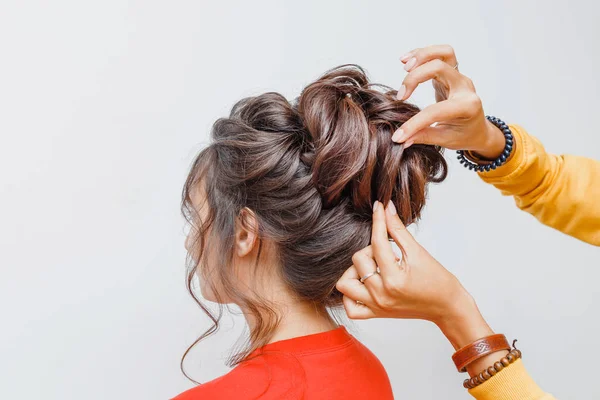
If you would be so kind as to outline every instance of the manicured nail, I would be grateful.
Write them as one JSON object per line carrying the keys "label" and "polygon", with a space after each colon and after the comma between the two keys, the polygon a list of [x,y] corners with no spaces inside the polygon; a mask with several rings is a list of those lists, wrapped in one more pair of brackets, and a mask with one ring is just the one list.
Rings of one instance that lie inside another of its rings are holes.
{"label": "manicured nail", "polygon": [[404,150],[408,148],[412,145],[413,145],[414,141],[415,140],[411,140],[407,141],[404,145]]}
{"label": "manicured nail", "polygon": [[398,129],[397,132],[396,130],[392,136],[392,141],[399,143],[400,143],[403,141],[405,134],[404,136],[404,132],[402,129]]}
{"label": "manicured nail", "polygon": [[404,68],[407,72],[408,71],[413,68],[416,64],[417,63],[417,59],[413,57],[407,63]]}
{"label": "manicured nail", "polygon": [[403,62],[406,62],[411,56],[412,58],[412,53],[410,52],[405,54],[399,59]]}
{"label": "manicured nail", "polygon": [[379,202],[376,200],[374,203],[373,207],[373,211],[374,213],[378,210],[379,206]]}
{"label": "manicured nail", "polygon": [[392,201],[390,200],[386,208],[386,212],[391,216],[395,215],[397,212],[395,207]]}
{"label": "manicured nail", "polygon": [[406,92],[406,87],[407,86],[403,85],[398,89],[397,95],[397,99],[399,100],[402,100]]}

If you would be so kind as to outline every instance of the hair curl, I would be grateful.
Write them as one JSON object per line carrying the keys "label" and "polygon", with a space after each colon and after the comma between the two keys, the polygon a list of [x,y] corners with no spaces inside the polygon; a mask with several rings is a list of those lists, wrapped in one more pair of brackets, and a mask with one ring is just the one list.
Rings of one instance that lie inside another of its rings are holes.
{"label": "hair curl", "polygon": [[[297,99],[291,103],[278,93],[271,92],[241,100],[233,108],[229,117],[218,119],[213,126],[210,145],[202,150],[193,163],[182,192],[182,213],[193,226],[194,242],[201,257],[196,260],[188,259],[187,287],[191,295],[212,320],[214,324],[186,350],[181,361],[182,372],[184,358],[194,345],[218,329],[222,308],[214,316],[192,291],[192,281],[201,259],[208,238],[220,258],[213,272],[228,298],[253,314],[258,324],[250,333],[248,346],[230,358],[229,365],[234,365],[245,359],[248,354],[268,341],[280,319],[275,306],[255,293],[250,298],[235,290],[235,278],[230,269],[233,252],[235,220],[244,207],[252,210],[258,222],[259,258],[265,241],[273,244],[279,258],[282,278],[298,298],[323,308],[339,306],[343,295],[335,289],[336,282],[351,264],[352,254],[370,244],[373,201],[377,199],[385,204],[391,200],[397,208],[399,217],[408,225],[417,220],[425,203],[427,183],[444,181],[448,168],[439,146],[415,144],[407,149],[391,141],[392,133],[420,110],[415,106],[396,99],[396,91],[386,86],[370,83],[364,70],[356,65],[343,65],[329,71],[305,88]],[[199,221],[189,194],[202,182],[209,213],[205,221]]]}

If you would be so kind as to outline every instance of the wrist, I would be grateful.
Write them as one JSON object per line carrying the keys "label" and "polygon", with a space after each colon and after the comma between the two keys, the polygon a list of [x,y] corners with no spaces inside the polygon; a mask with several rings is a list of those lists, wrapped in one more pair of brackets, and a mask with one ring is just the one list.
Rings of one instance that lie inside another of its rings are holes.
{"label": "wrist", "polygon": [[452,345],[456,351],[457,350],[483,337],[495,334],[489,326],[481,314],[474,300],[467,292],[463,296],[443,318],[439,321],[436,324]]}
{"label": "wrist", "polygon": [[[455,351],[460,349],[480,339],[494,334],[495,333],[487,323],[481,314],[473,298],[465,291],[463,297],[458,301],[450,312],[442,319],[436,323],[443,333],[453,346]],[[467,371],[471,377],[473,376],[508,354],[506,349],[486,355],[467,366]]]}
{"label": "wrist", "polygon": [[505,136],[501,130],[488,120],[486,119],[485,123],[486,129],[485,136],[484,134],[485,139],[481,146],[476,149],[472,149],[476,156],[489,160],[495,160],[501,155],[504,150],[506,142]]}

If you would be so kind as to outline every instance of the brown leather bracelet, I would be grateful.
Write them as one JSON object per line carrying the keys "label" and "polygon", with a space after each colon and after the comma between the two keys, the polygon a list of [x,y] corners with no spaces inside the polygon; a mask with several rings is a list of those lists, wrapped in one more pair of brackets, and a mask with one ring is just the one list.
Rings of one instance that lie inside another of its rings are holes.
{"label": "brown leather bracelet", "polygon": [[474,342],[458,350],[453,354],[452,358],[459,372],[466,372],[466,367],[473,362],[480,358],[492,353],[503,350],[510,350],[511,348],[504,334],[495,334],[477,340]]}

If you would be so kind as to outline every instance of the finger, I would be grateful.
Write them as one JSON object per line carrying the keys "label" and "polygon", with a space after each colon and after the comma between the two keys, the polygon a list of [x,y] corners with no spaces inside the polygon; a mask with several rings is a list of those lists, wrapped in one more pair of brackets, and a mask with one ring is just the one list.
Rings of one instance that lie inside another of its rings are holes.
{"label": "finger", "polygon": [[[454,49],[449,45],[433,45],[413,50],[401,57],[401,61],[410,67],[407,70],[409,71],[414,68],[434,59],[439,59],[447,63],[452,67],[457,66],[457,61]],[[410,64],[412,60],[412,65]]]}
{"label": "finger", "polygon": [[[405,259],[407,258],[408,254],[414,250],[417,243],[412,234],[408,231],[398,215],[395,207],[392,201],[389,201],[385,211],[386,223],[389,234],[401,250]],[[401,269],[395,268],[396,272]]]}
{"label": "finger", "polygon": [[353,265],[346,269],[346,270],[340,278],[339,280],[356,279],[360,279],[360,276],[355,266]]}
{"label": "finger", "polygon": [[392,141],[398,143],[409,142],[411,137],[416,133],[426,128],[430,127],[433,123],[441,121],[448,121],[460,117],[462,111],[459,106],[450,100],[440,102],[430,105],[423,109],[408,120],[397,130],[396,130],[392,136]]}
{"label": "finger", "polygon": [[435,59],[430,61],[412,69],[406,76],[403,81],[402,87],[398,90],[397,100],[405,100],[412,94],[419,84],[434,79],[451,90],[453,87],[457,87],[462,81],[463,75],[446,63],[438,59]]}
{"label": "finger", "polygon": [[[370,245],[369,248],[365,248],[355,253],[352,257],[352,262],[357,274],[358,279],[371,274],[377,270],[378,266],[374,258]],[[366,287],[367,289],[376,291],[382,287],[381,278],[377,272],[361,282],[357,280],[358,283]]]}
{"label": "finger", "polygon": [[372,233],[371,240],[371,244],[375,261],[380,269],[381,277],[385,279],[390,276],[390,274],[393,268],[397,268],[396,261],[396,256],[394,253],[388,238],[388,230],[386,224],[386,218],[383,204],[377,200],[374,208]]}
{"label": "finger", "polygon": [[410,141],[405,144],[405,149],[411,146],[407,144],[425,144],[436,145],[454,150],[459,150],[459,148],[453,148],[456,147],[452,144],[454,140],[454,132],[449,128],[445,126],[432,126],[423,129],[417,132],[411,137]]}
{"label": "finger", "polygon": [[421,48],[416,48],[406,53],[400,57],[400,61],[403,63],[405,63],[415,56],[413,55]]}
{"label": "finger", "polygon": [[373,305],[373,299],[366,286],[360,282],[357,278],[346,278],[342,277],[337,281],[336,285],[336,289],[345,295],[355,300],[358,300],[367,305]]}
{"label": "finger", "polygon": [[[368,245],[368,246],[362,249],[361,252],[366,256],[370,258],[375,262],[374,259],[373,249],[371,245]],[[388,239],[388,241],[392,241],[394,239]],[[347,270],[346,272],[348,272]]]}
{"label": "finger", "polygon": [[346,296],[343,296],[343,304],[346,312],[349,318],[354,319],[366,319],[376,317],[375,313],[366,305],[361,305],[357,304],[356,301]]}
{"label": "finger", "polygon": [[392,136],[393,141],[399,143],[407,142],[412,138],[414,134],[424,129],[429,127],[434,123],[448,121],[463,117],[463,118],[470,117],[473,111],[470,106],[465,106],[463,101],[456,99],[450,99],[428,106],[416,114],[403,124]]}

